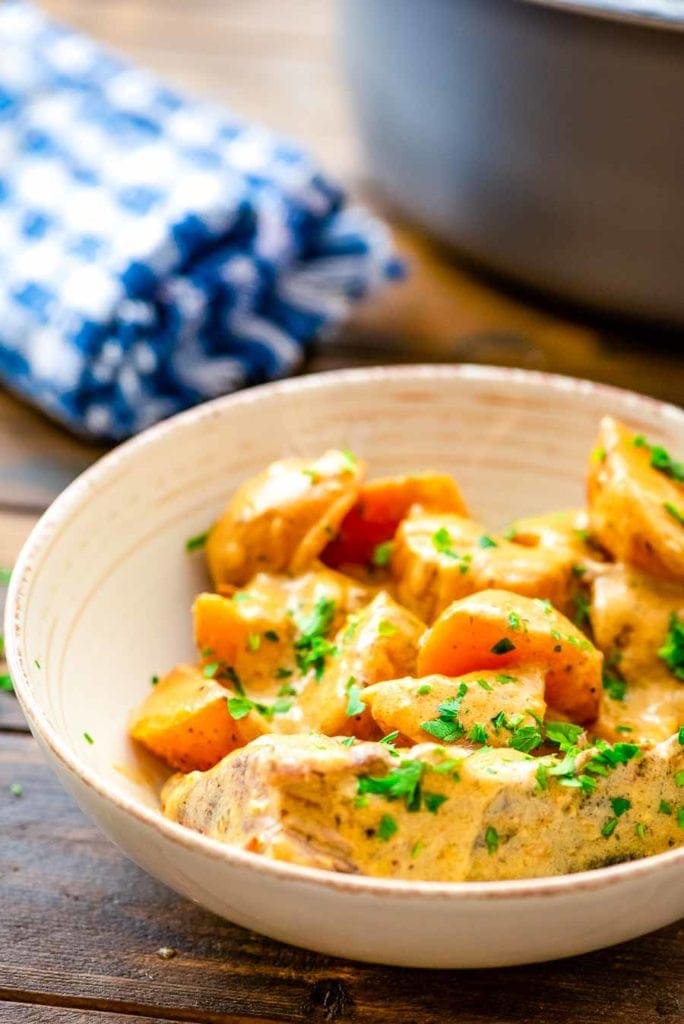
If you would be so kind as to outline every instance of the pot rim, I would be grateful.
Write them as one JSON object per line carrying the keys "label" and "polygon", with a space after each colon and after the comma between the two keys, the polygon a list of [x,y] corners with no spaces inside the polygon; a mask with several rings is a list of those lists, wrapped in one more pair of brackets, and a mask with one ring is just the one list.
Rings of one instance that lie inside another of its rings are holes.
{"label": "pot rim", "polygon": [[610,20],[679,32],[684,31],[684,0],[515,0],[520,2],[606,20]]}

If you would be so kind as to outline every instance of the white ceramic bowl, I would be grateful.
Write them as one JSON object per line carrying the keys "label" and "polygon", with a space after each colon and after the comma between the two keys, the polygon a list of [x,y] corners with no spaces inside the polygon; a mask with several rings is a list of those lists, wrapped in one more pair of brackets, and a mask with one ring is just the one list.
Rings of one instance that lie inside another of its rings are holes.
{"label": "white ceramic bowl", "polygon": [[341,875],[279,863],[214,842],[164,819],[157,808],[153,776],[126,739],[127,713],[149,689],[149,676],[192,654],[189,605],[203,581],[202,557],[185,554],[184,540],[205,528],[240,481],[275,458],[294,453],[315,453],[330,445],[347,446],[370,460],[374,474],[425,467],[453,471],[475,513],[495,527],[514,516],[582,503],[585,465],[600,415],[610,412],[681,453],[684,449],[684,412],[613,388],[523,371],[435,366],[343,371],[265,386],[205,405],[158,426],[106,456],[65,491],[35,527],[12,576],[6,620],[7,655],[19,698],[33,731],[57,775],[79,804],[132,859],[172,888],[231,920],[273,937],[325,953],[390,964],[429,967],[467,967],[517,964],[573,955],[628,939],[677,919],[684,911],[684,847],[647,859],[571,876],[497,883],[415,883]]}

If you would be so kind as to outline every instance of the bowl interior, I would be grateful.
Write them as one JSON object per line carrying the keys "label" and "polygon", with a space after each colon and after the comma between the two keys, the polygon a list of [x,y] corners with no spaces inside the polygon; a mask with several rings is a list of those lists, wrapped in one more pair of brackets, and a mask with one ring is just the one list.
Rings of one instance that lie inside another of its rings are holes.
{"label": "bowl interior", "polygon": [[165,773],[135,750],[125,736],[129,712],[149,691],[150,677],[193,655],[189,607],[206,580],[202,556],[185,553],[185,539],[207,528],[237,484],[279,456],[319,452],[329,446],[345,446],[369,460],[373,475],[412,469],[434,468],[454,473],[473,512],[493,529],[513,517],[582,503],[586,462],[601,415],[607,412],[625,419],[636,429],[681,452],[684,447],[684,414],[675,409],[619,391],[526,372],[468,368],[405,367],[386,370],[347,371],[267,386],[210,404],[171,421],[112,453],[72,485],[44,517],[26,547],[15,572],[10,599],[13,618],[8,642],[20,696],[37,730],[76,761],[85,777],[93,773],[111,790],[155,807],[157,785]]}

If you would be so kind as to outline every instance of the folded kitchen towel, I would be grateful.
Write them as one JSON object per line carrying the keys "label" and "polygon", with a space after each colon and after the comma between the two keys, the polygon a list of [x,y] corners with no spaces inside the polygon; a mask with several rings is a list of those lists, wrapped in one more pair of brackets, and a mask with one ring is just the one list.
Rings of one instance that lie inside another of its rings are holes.
{"label": "folded kitchen towel", "polygon": [[194,403],[248,384],[287,375],[300,361],[304,343],[341,316],[350,303],[401,272],[386,227],[361,210],[346,206],[343,194],[299,148],[204,101],[186,97],[87,38],[53,22],[24,0],[6,0],[0,8],[0,380],[76,431],[99,438],[119,439]]}

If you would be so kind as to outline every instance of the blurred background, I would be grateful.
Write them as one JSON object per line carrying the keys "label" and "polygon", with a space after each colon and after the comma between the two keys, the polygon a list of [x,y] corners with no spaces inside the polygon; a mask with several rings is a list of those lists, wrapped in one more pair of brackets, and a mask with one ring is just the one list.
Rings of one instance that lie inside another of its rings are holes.
{"label": "blurred background", "polygon": [[[547,299],[546,281],[528,265],[539,243],[504,205],[528,186],[521,178],[538,161],[538,180],[557,183],[524,198],[524,214],[536,203],[548,222],[561,186],[575,190],[569,216],[594,204],[601,155],[584,159],[586,196],[572,152],[572,128],[552,107],[573,97],[591,126],[578,140],[585,148],[593,138],[603,153],[609,123],[592,120],[592,110],[616,73],[609,59],[626,27],[580,14],[551,11],[511,0],[428,1],[419,5],[399,0],[55,0],[43,0],[45,11],[109,44],[182,87],[218,100],[242,115],[264,123],[307,147],[323,167],[357,196],[390,219],[411,272],[403,284],[385,288],[358,312],[334,344],[316,345],[306,369],[397,360],[461,360],[526,366],[600,379],[680,402],[684,389],[680,326],[654,307],[648,324],[623,319],[624,309],[574,284]],[[654,196],[660,187],[652,181],[659,154],[647,144],[638,120],[645,112],[636,103],[640,81],[613,83],[624,90],[624,117],[634,144],[643,148]],[[570,237],[562,218],[550,227],[560,261],[596,247],[586,216]],[[659,30],[629,26],[625,45],[629,67],[651,64],[655,56],[637,33],[646,32],[649,44],[665,42]],[[547,65],[534,68],[534,81],[510,78],[515,68],[492,64],[498,46],[498,65],[506,57],[501,37],[526,48],[515,66],[541,60]],[[470,211],[467,218],[445,209],[444,217],[453,221],[441,234],[463,244],[447,251],[429,240],[440,224],[440,204],[450,192]],[[530,96],[538,97],[530,114],[559,154],[552,166],[544,162],[545,149],[538,153],[518,107],[530,107]],[[613,163],[602,168],[604,194],[619,191],[626,181],[623,154],[616,151]],[[576,74],[550,86],[554,61],[575,61]],[[494,198],[473,187],[473,180],[497,170]],[[652,266],[652,254],[624,253],[617,238],[613,257]],[[498,261],[492,220],[507,226],[505,253]],[[537,18],[533,25],[500,21],[512,8]],[[671,84],[684,68],[667,54],[660,55]],[[507,125],[488,120],[498,108],[515,138],[500,146]],[[589,49],[588,67],[577,66],[574,44]],[[669,174],[677,170],[677,155],[671,147]],[[652,91],[650,121],[659,115]],[[507,94],[504,108],[495,102],[502,89]],[[456,159],[461,151],[470,158],[467,168]],[[593,266],[581,267],[585,287]],[[679,212],[670,208],[669,219],[678,222]],[[527,291],[530,280],[542,291]],[[449,45],[436,48],[440,35]],[[587,314],[584,299],[595,307]]]}

